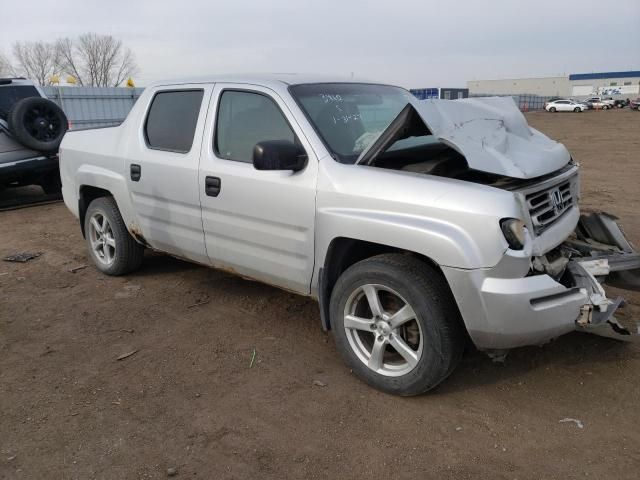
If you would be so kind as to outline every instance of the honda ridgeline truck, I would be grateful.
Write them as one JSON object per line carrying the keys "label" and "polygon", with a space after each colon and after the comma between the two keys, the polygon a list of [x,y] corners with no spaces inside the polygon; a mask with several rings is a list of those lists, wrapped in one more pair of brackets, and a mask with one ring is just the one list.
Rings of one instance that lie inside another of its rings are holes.
{"label": "honda ridgeline truck", "polygon": [[607,299],[602,282],[629,289],[640,289],[640,259],[609,214],[579,214],[579,168],[565,147],[530,127],[510,97],[419,101],[400,87],[282,75],[278,77],[224,77],[155,84],[147,88],[121,126],[66,134],[61,146],[60,164],[65,204],[78,219],[96,268],[109,275],[122,275],[141,267],[145,247],[235,273],[318,299],[322,328],[332,331],[339,351],[355,374],[376,388],[400,395],[420,394],[434,387],[453,371],[468,341],[493,356],[522,345],[540,344],[577,329],[631,338],[638,329],[620,324],[613,315],[623,299]]}

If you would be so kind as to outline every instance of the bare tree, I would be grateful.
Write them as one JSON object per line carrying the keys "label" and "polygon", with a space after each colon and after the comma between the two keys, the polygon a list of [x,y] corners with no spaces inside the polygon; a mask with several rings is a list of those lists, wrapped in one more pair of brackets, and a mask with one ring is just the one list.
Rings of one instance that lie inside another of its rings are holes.
{"label": "bare tree", "polygon": [[13,67],[11,63],[7,57],[0,51],[0,77],[14,76],[15,74]]}
{"label": "bare tree", "polygon": [[109,35],[100,35],[91,33],[81,35],[76,41],[68,38],[61,39],[56,42],[57,57],[61,68],[75,77],[79,85],[106,87],[117,86],[136,73],[138,69],[132,51],[124,46],[121,41]]}
{"label": "bare tree", "polygon": [[13,53],[17,64],[17,68],[22,74],[42,85],[49,85],[51,77],[55,74],[58,64],[57,51],[55,44],[39,41],[37,42],[16,42],[13,47]]}

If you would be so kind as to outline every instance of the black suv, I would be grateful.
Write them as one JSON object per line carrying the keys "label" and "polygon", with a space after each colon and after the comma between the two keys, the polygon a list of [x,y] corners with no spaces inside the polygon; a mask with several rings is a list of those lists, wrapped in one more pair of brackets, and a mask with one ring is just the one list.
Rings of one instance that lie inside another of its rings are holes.
{"label": "black suv", "polygon": [[0,78],[0,190],[13,186],[32,185],[40,185],[47,194],[59,193],[60,189],[60,182],[58,162],[58,148],[68,127],[68,121],[63,111],[56,103],[47,99],[42,91],[32,82],[23,78]]}

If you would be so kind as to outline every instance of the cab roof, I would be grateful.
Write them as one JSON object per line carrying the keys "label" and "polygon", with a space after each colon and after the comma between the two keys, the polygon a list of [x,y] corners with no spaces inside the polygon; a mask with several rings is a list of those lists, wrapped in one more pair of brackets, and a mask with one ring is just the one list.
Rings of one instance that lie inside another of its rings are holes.
{"label": "cab roof", "polygon": [[278,88],[287,87],[291,85],[321,83],[381,83],[347,77],[313,74],[283,73],[272,73],[268,74],[223,74],[184,78],[155,82],[148,86],[153,87],[176,85],[191,84],[222,83],[235,83],[259,85],[274,88]]}

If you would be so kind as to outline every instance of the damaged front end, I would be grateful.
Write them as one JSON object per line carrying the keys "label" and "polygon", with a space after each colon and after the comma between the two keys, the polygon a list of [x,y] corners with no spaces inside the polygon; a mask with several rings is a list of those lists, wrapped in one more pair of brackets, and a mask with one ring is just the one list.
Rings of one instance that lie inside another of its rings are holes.
{"label": "damaged front end", "polygon": [[608,299],[602,284],[630,290],[640,290],[640,258],[624,235],[615,218],[607,213],[579,214],[580,186],[579,167],[564,146],[531,128],[511,98],[473,98],[453,102],[444,100],[416,101],[407,105],[388,126],[359,155],[357,164],[446,178],[483,185],[512,192],[521,213],[516,219],[524,227],[520,246],[509,242],[503,260],[491,268],[471,270],[443,266],[443,272],[452,288],[469,334],[477,348],[495,352],[526,345],[541,344],[575,329],[624,340],[639,339],[638,324],[626,325],[613,314],[625,304],[623,298]]}
{"label": "damaged front end", "polygon": [[602,284],[628,290],[640,291],[640,256],[626,238],[615,217],[605,213],[590,213],[581,215],[575,233],[557,248],[542,256],[534,257],[532,263],[534,273],[547,274],[572,291],[585,295],[588,300],[581,308],[576,323],[577,330],[628,341],[640,341],[640,326],[634,321],[622,323],[613,314],[625,304],[622,297],[608,299]]}

